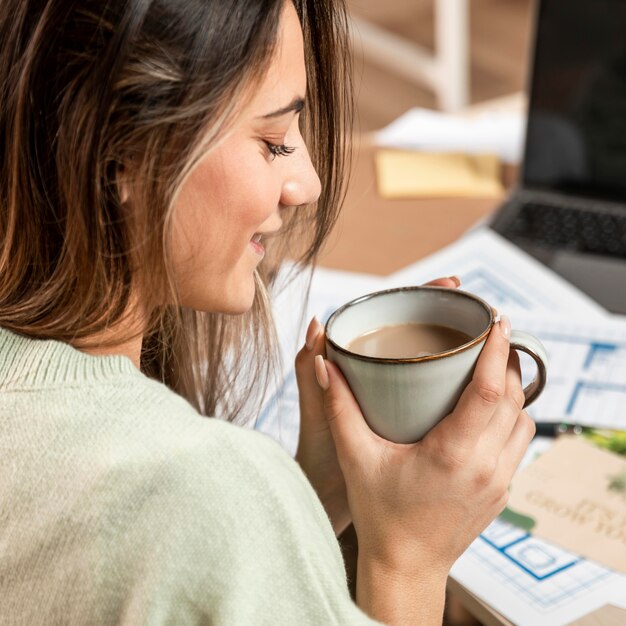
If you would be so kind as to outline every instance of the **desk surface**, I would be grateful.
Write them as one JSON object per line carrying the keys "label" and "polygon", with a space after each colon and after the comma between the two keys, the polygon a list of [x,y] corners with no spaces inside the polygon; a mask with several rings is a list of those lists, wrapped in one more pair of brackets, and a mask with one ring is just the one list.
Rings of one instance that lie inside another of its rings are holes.
{"label": "desk surface", "polygon": [[377,195],[373,156],[374,150],[367,138],[363,138],[360,145],[355,145],[351,179],[343,209],[336,227],[320,255],[320,265],[333,268],[382,275],[387,275],[408,265],[436,251],[455,240],[475,223],[490,213],[497,205],[498,201],[478,199],[431,199],[423,200],[401,199],[384,199]]}
{"label": "desk surface", "polygon": [[[333,234],[322,251],[320,262],[324,267],[382,275],[387,275],[428,255],[451,243],[478,221],[487,217],[498,206],[498,201],[474,199],[444,199],[390,200],[379,197],[376,190],[375,174],[373,157],[374,149],[366,136],[355,148],[351,180],[341,216]],[[510,622],[451,579],[449,587],[470,611],[487,626],[513,626]],[[623,626],[626,622],[626,612],[611,606],[606,606],[571,624],[577,626]]]}

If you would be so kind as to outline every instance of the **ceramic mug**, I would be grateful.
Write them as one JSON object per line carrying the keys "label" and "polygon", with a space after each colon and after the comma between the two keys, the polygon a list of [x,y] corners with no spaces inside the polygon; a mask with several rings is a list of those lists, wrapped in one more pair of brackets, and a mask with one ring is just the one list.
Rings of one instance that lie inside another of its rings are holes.
{"label": "ceramic mug", "polygon": [[[466,386],[470,382],[478,357],[495,322],[495,312],[486,302],[474,295],[460,290],[425,286],[391,289],[362,296],[342,306],[331,315],[325,326],[327,358],[339,367],[347,381],[371,429],[388,440],[400,443],[408,443],[418,441],[436,424],[453,410]],[[469,342],[444,352],[413,358],[385,358],[359,355],[347,348],[351,341],[367,332],[389,325],[409,323],[435,324],[455,329],[472,337]],[[547,354],[539,339],[519,331],[511,331],[510,348],[530,354],[537,366],[536,378],[524,389],[525,406],[531,404],[545,388],[547,374]]]}

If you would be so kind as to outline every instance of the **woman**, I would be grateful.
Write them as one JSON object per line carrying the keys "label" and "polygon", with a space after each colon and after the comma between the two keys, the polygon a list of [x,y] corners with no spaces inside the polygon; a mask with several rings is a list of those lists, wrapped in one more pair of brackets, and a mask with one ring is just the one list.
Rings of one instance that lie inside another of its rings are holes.
{"label": "woman", "polygon": [[[297,464],[274,443],[260,434],[203,415],[237,416],[244,401],[235,394],[248,379],[262,388],[267,370],[266,347],[272,338],[266,290],[289,243],[305,265],[313,260],[333,221],[338,203],[346,113],[345,17],[337,2],[317,0],[115,0],[4,0],[0,21],[0,236],[0,456],[1,496],[0,623],[49,624],[294,624],[441,623],[446,573],[459,554],[504,506],[508,482],[533,432],[529,418],[522,411],[518,368],[509,356],[506,319],[491,333],[473,379],[454,412],[419,444],[398,447],[380,439],[368,429],[339,371],[322,359],[323,333],[314,319],[297,360],[302,422]],[[357,607],[351,600],[335,535],[352,520],[359,536]]]}

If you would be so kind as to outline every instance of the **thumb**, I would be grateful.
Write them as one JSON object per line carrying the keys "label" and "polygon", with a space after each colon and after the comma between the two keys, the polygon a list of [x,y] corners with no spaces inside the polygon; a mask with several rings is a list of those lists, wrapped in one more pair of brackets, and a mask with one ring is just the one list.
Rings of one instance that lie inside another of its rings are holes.
{"label": "thumb", "polygon": [[317,380],[323,392],[325,415],[331,431],[339,457],[346,459],[356,455],[362,456],[364,451],[373,444],[372,437],[373,433],[365,421],[360,408],[339,368],[333,363],[325,359],[318,354],[315,358],[315,371]]}

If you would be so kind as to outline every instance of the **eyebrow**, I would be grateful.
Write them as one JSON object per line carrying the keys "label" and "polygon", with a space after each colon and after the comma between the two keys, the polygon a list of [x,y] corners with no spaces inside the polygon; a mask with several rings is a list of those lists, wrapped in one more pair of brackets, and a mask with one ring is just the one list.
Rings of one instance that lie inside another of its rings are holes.
{"label": "eyebrow", "polygon": [[304,99],[299,97],[295,97],[293,101],[286,106],[279,109],[270,113],[260,116],[264,119],[269,119],[279,117],[291,112],[299,113],[303,110],[305,103]]}

